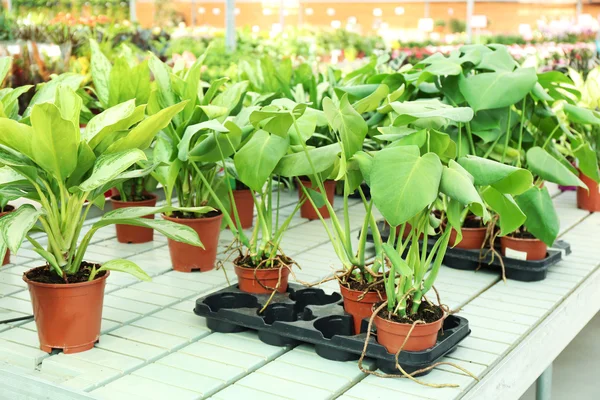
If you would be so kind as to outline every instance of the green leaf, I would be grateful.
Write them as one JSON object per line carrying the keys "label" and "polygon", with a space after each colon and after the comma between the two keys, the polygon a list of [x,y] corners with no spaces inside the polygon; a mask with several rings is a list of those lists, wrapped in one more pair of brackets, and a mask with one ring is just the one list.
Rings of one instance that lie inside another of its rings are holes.
{"label": "green leaf", "polygon": [[474,177],[474,182],[476,186],[486,186],[491,185],[498,190],[503,193],[515,195],[523,193],[531,187],[533,182],[533,178],[530,172],[526,170],[479,157],[469,155],[462,157],[457,162]]}
{"label": "green leaf", "polygon": [[88,192],[93,190],[110,182],[123,172],[136,163],[136,162],[147,159],[145,153],[139,149],[132,149],[114,153],[104,154],[97,159],[94,165],[92,173],[89,178],[76,187],[83,192]]}
{"label": "green leaf", "polygon": [[127,273],[143,281],[149,281],[151,280],[150,276],[145,273],[138,265],[133,262],[129,260],[121,259],[117,259],[106,262],[95,272],[97,273],[103,271],[114,271]]}
{"label": "green leaf", "polygon": [[252,137],[237,153],[234,158],[235,166],[239,176],[240,181],[255,191],[261,192],[263,186],[276,167],[279,162],[286,153],[289,146],[289,139],[281,137],[277,135],[271,134],[263,130],[258,130]]}
{"label": "green leaf", "polygon": [[473,184],[473,178],[458,164],[451,159],[448,167],[443,167],[440,185],[440,191],[451,198],[456,200],[465,206],[469,207],[473,213],[484,218],[484,222],[489,219],[489,215],[483,201]]}
{"label": "green leaf", "polygon": [[130,100],[112,107],[93,117],[88,123],[82,134],[84,140],[88,142],[91,148],[95,149],[98,144],[112,133],[125,130],[142,120],[145,114],[145,106],[135,106],[135,100]]}
{"label": "green leaf", "polygon": [[[285,155],[279,162],[272,173],[286,177],[291,177],[312,175],[316,173],[321,173],[332,168],[336,161],[341,149],[339,142],[321,147],[308,149],[308,158],[304,151]],[[312,169],[309,159],[311,160],[315,170]]]}
{"label": "green leaf", "polygon": [[195,135],[198,133],[210,130],[212,131],[224,133],[229,131],[221,122],[213,119],[196,124],[187,127],[181,140],[178,145],[178,158],[183,161],[187,161],[189,157],[189,151],[190,143]]}
{"label": "green leaf", "polygon": [[198,247],[204,248],[195,230],[185,225],[165,220],[141,218],[125,218],[119,219],[115,218],[107,219],[104,218],[93,225],[94,228],[101,227],[113,224],[118,224],[136,226],[150,228],[155,230],[166,236],[168,238],[178,242]]}
{"label": "green leaf", "polygon": [[441,76],[458,75],[462,73],[462,69],[460,65],[445,58],[437,60],[424,69],[424,71],[437,76]]}
{"label": "green leaf", "polygon": [[443,168],[438,156],[433,153],[428,153],[421,157],[419,148],[415,146],[399,146],[381,150],[375,155],[370,175],[372,197],[377,208],[392,226],[397,226],[409,220],[433,202],[438,196],[441,177]]}
{"label": "green leaf", "polygon": [[57,106],[51,103],[45,103],[34,106],[31,115],[31,121],[33,128],[33,134],[31,140],[31,151],[37,164],[46,171],[60,181],[66,180],[76,168],[77,160],[78,145],[80,140],[80,130],[70,121],[63,118]]}
{"label": "green leaf", "polygon": [[487,52],[481,55],[481,62],[477,66],[478,69],[489,70],[496,72],[511,72],[517,67],[519,67],[519,65],[509,53],[506,47],[503,46],[496,49],[492,52]]}
{"label": "green leaf", "polygon": [[504,194],[492,187],[486,187],[481,193],[484,200],[499,217],[499,223],[501,230],[500,236],[503,236],[513,232],[523,225],[526,219],[525,215],[521,210],[511,195],[507,194]]}
{"label": "green leaf", "polygon": [[382,248],[389,260],[393,264],[397,271],[399,271],[401,276],[409,278],[413,275],[413,270],[403,258],[399,255],[397,250],[394,247],[387,243],[383,243]]}
{"label": "green leaf", "polygon": [[3,56],[5,57],[0,57],[0,84],[2,84],[8,73],[12,65],[12,57],[11,57]]}
{"label": "green leaf", "polygon": [[138,206],[134,207],[129,207],[116,209],[104,214],[99,221],[99,223],[102,221],[106,222],[127,219],[135,219],[150,215],[165,213],[170,213],[174,211],[178,211],[199,214],[205,214],[215,210],[211,207],[206,206],[200,207],[181,207],[167,206],[145,207]]}
{"label": "green leaf", "polygon": [[31,100],[23,115],[25,118],[31,114],[32,110],[35,105],[54,101],[57,90],[60,87],[68,87],[76,91],[82,84],[86,78],[84,75],[77,73],[64,73],[57,76],[49,82],[37,86],[37,91]]}
{"label": "green leaf", "polygon": [[0,144],[1,144],[22,154],[32,160],[34,159],[31,147],[31,143],[34,132],[33,128],[29,126],[7,118],[0,118],[0,132],[3,132],[0,136]]}
{"label": "green leaf", "polygon": [[109,97],[110,77],[112,66],[108,59],[102,52],[96,40],[90,39],[91,57],[91,73],[95,91],[101,103],[106,107],[109,102]]}
{"label": "green leaf", "polygon": [[580,143],[577,140],[576,149],[574,150],[574,154],[578,160],[578,166],[582,173],[591,179],[596,182],[600,182],[600,172],[598,163],[598,159],[595,151],[594,151],[589,143]]}
{"label": "green leaf", "polygon": [[2,218],[2,233],[4,241],[12,253],[16,254],[22,243],[29,231],[35,224],[40,216],[44,214],[43,210],[39,210],[29,204],[23,204],[13,212]]}
{"label": "green leaf", "polygon": [[459,85],[461,92],[474,112],[487,109],[494,109],[508,106],[516,103],[523,99],[534,87],[537,81],[537,76],[534,68],[520,68],[513,72],[506,71],[502,72],[483,73],[472,75],[467,78],[461,77],[459,81]]}
{"label": "green leaf", "polygon": [[400,116],[407,115],[413,119],[407,119],[408,123],[421,118],[427,118],[438,117],[457,122],[469,122],[473,117],[473,110],[467,107],[455,107],[442,103],[437,99],[429,99],[425,100],[421,100],[401,102],[394,102],[390,104],[393,110]]}
{"label": "green leaf", "polygon": [[583,124],[596,125],[600,125],[600,118],[598,112],[593,110],[575,106],[568,104],[564,104],[563,108],[569,120],[575,123]]}
{"label": "green leaf", "polygon": [[120,152],[124,150],[135,149],[144,149],[148,148],[157,134],[168,125],[171,121],[185,106],[186,102],[182,102],[166,108],[155,114],[144,119],[124,137],[111,144],[105,152],[112,153]]}
{"label": "green leaf", "polygon": [[565,166],[546,151],[540,147],[531,147],[526,154],[527,164],[532,173],[547,181],[566,186],[576,186],[587,187],[582,181]]}
{"label": "green leaf", "polygon": [[533,187],[515,198],[518,205],[526,216],[525,226],[529,232],[549,246],[552,246],[558,235],[560,226],[559,219],[550,196],[546,188]]}
{"label": "green leaf", "polygon": [[362,150],[363,142],[368,131],[368,126],[362,117],[352,106],[348,100],[348,96],[344,95],[340,101],[339,109],[337,108],[331,99],[327,98],[323,99],[323,110],[332,129],[338,132],[340,136],[340,140],[345,158],[348,160],[358,151]]}
{"label": "green leaf", "polygon": [[382,101],[387,97],[389,93],[389,89],[387,85],[378,85],[376,90],[367,96],[359,100],[352,105],[358,114],[362,114],[368,112],[374,111],[380,106]]}

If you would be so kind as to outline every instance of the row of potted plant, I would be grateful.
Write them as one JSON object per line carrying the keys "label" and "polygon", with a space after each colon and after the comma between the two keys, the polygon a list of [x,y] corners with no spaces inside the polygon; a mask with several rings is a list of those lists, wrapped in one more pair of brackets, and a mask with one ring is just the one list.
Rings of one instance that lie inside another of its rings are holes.
{"label": "row of potted plant", "polygon": [[[213,269],[221,227],[230,228],[236,242],[234,265],[242,291],[266,293],[285,292],[289,274],[295,263],[280,246],[288,225],[304,204],[321,220],[343,268],[338,277],[346,311],[353,315],[357,332],[362,319],[375,314],[378,331],[430,338],[420,346],[407,341],[405,351],[432,346],[446,311],[428,298],[448,246],[475,245],[501,237],[504,256],[542,258],[558,234],[558,220],[544,181],[585,186],[563,155],[578,157],[582,171],[599,166],[588,150],[591,136],[579,126],[594,125],[580,115],[596,112],[574,105],[580,94],[562,74],[536,74],[533,70],[519,67],[502,46],[467,46],[447,57],[438,54],[413,67],[393,72],[383,59],[374,58],[365,66],[345,75],[332,68],[325,75],[305,68],[274,70],[264,59],[247,71],[248,80],[230,84],[224,80],[202,82],[202,56],[189,68],[179,63],[171,67],[152,56],[141,64],[118,58],[113,65],[92,42],[92,88],[81,89],[82,80],[63,74],[40,88],[22,116],[10,110],[21,89],[14,89],[1,98],[5,113],[0,120],[1,204],[24,196],[40,202],[40,209],[25,205],[0,219],[0,254],[17,251],[26,238],[48,264],[24,273],[31,291],[42,349],[63,348],[67,353],[89,349],[98,338],[103,288],[110,270],[124,271],[146,280],[148,276],[129,260],[114,260],[101,266],[84,262],[85,250],[96,230],[111,223],[157,230],[167,236],[174,268],[185,271]],[[77,242],[89,208],[104,205],[106,190],[117,189],[113,211],[107,213]],[[252,230],[244,230],[234,187],[246,188],[258,214]],[[303,197],[290,215],[280,216],[279,197],[285,179],[294,181]],[[357,192],[366,211],[358,244],[353,243],[348,199]],[[165,207],[141,206],[120,208],[119,201],[146,199],[159,182],[167,195]],[[327,182],[339,182],[343,187],[341,215],[335,214]],[[393,229],[383,243],[373,214],[375,206]],[[368,260],[366,238],[368,227],[374,234],[375,259]],[[531,241],[542,247],[538,254],[518,246]],[[404,340],[385,345],[391,353],[399,350]],[[64,293],[73,290],[79,301],[65,299]],[[479,229],[476,244],[468,237],[475,228]],[[45,231],[46,244],[33,234]],[[51,321],[56,331],[49,331],[45,324]],[[573,126],[565,129],[565,117]],[[436,238],[430,250],[428,238]]]}

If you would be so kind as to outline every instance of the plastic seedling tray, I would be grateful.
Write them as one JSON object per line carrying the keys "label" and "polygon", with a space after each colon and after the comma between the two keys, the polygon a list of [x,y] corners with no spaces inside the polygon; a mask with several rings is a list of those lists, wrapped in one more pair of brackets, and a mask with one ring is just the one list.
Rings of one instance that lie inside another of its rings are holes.
{"label": "plastic seedling tray", "polygon": [[[549,268],[561,260],[563,253],[567,255],[571,253],[570,245],[563,241],[559,240],[548,250],[546,258],[539,260],[532,261],[515,259],[508,257],[502,257],[507,278],[519,281],[531,282],[545,279]],[[483,268],[501,271],[501,264],[498,256],[492,257],[491,251],[480,259],[481,250],[468,250],[448,247],[444,260],[444,265],[454,269],[469,270],[475,270]],[[390,226],[383,221],[377,222],[381,236],[384,241],[389,237]],[[428,244],[429,248],[435,243],[435,239],[430,239]],[[370,230],[367,236],[367,240],[372,241],[373,239]],[[499,245],[496,250],[499,255],[500,253]]]}
{"label": "plastic seedling tray", "polygon": [[[342,299],[339,293],[326,294],[323,290],[290,284],[287,293],[276,293],[263,313],[259,314],[260,309],[267,302],[270,295],[259,295],[242,292],[234,285],[198,299],[194,310],[195,314],[206,318],[207,325],[212,331],[224,333],[239,332],[248,329],[256,330],[261,341],[268,344],[278,346],[294,346],[302,342],[314,344],[317,354],[326,359],[338,361],[358,360],[363,350],[369,320],[363,320],[360,334],[353,334],[353,317],[344,312]],[[454,350],[460,341],[470,333],[467,320],[459,316],[449,315],[444,322],[443,330],[438,334],[438,341],[433,348],[417,352],[401,352],[399,362],[403,369],[409,373],[432,365],[445,355]],[[371,335],[365,356],[376,360],[378,368],[387,373],[400,373],[395,367],[395,355],[390,353]]]}

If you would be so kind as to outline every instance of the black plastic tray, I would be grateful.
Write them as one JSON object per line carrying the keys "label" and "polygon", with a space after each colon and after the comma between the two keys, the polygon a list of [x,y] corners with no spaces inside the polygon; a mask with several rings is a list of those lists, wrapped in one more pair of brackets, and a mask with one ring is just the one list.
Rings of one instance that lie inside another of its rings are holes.
{"label": "black plastic tray", "polygon": [[[542,280],[546,278],[549,267],[559,262],[562,258],[563,251],[567,255],[571,253],[570,244],[558,239],[548,251],[546,258],[534,261],[520,260],[508,257],[502,257],[506,278],[521,281],[529,282]],[[476,270],[481,268],[494,270],[500,272],[501,270],[501,264],[497,254],[492,260],[492,256],[491,252],[480,260],[480,250],[468,250],[448,247],[443,263],[450,268],[465,270]],[[383,221],[377,221],[382,240],[386,241],[389,236],[390,226]],[[428,247],[432,247],[436,239],[433,238],[429,240]],[[369,229],[367,240],[372,242],[373,238]],[[500,254],[499,246],[496,253]]]}
{"label": "black plastic tray", "polygon": [[[353,317],[344,312],[341,296],[337,291],[329,295],[320,289],[290,284],[287,293],[276,293],[263,314],[259,316],[259,311],[271,295],[256,295],[240,291],[236,284],[196,300],[195,314],[206,318],[207,325],[212,331],[224,333],[239,332],[248,329],[256,330],[261,341],[268,344],[278,346],[294,346],[302,342],[314,344],[317,354],[326,359],[338,361],[357,360],[362,352],[367,333],[368,319],[362,320],[361,334],[353,335]],[[399,362],[403,369],[409,373],[429,366],[456,348],[459,342],[470,333],[468,321],[460,316],[450,315],[446,319],[435,346],[424,351],[414,352],[403,351],[399,356]],[[395,367],[395,355],[390,353],[371,336],[365,355],[376,360],[378,368],[387,373],[398,373]]]}

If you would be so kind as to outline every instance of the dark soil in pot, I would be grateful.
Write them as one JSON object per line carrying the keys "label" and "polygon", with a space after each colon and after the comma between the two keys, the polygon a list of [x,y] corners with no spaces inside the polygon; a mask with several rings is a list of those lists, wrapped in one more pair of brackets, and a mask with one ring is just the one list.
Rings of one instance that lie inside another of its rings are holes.
{"label": "dark soil in pot", "polygon": [[[320,219],[317,212],[308,198],[302,205],[300,211],[301,217],[306,219],[313,220]],[[336,183],[336,182],[332,180],[328,180],[323,182],[326,193],[327,198],[330,204],[333,205]],[[330,216],[329,212],[326,206],[323,206],[318,209],[321,215],[324,219],[328,219]],[[308,188],[312,188],[312,182],[308,178],[302,177],[300,181],[304,187]],[[302,201],[304,198],[304,193],[301,187],[298,188],[299,199]],[[316,191],[319,192],[319,190],[317,187]]]}
{"label": "dark soil in pot", "polygon": [[[395,354],[401,347],[403,351],[423,351],[436,345],[439,330],[443,327],[444,313],[441,307],[422,302],[416,314],[405,318],[401,318],[388,312],[387,309],[382,310],[374,319],[375,326],[377,327],[377,341],[387,349],[389,353]],[[424,321],[424,324],[416,324],[407,340],[406,338],[413,324],[413,323],[418,320]],[[409,302],[406,309],[410,309],[412,305]],[[380,304],[376,304],[373,306],[375,310]]]}
{"label": "dark soil in pot", "polygon": [[[6,205],[4,208],[0,209],[0,218],[1,218],[5,216],[16,209],[11,205]],[[10,252],[7,248],[5,255],[4,254],[2,265],[5,265],[10,263]]]}
{"label": "dark soil in pot", "polygon": [[164,219],[177,223],[183,224],[190,227],[196,231],[205,249],[168,239],[169,249],[174,270],[182,272],[192,272],[193,270],[206,271],[213,269],[215,265],[223,214],[219,211],[212,211],[199,217],[195,215],[187,215],[180,212],[175,212],[170,216],[163,215]]}
{"label": "dark soil in pot", "polygon": [[365,282],[360,282],[353,280],[349,280],[344,284],[340,283],[340,291],[344,301],[343,305],[345,311],[353,317],[354,333],[356,334],[360,333],[363,318],[369,318],[372,314],[372,306],[376,303],[386,299],[385,288],[383,282],[373,287],[369,287],[369,284]]}
{"label": "dark soil in pot", "polygon": [[[116,224],[117,240],[121,243],[146,243],[152,241],[154,232],[153,229],[149,228],[128,225]],[[130,207],[152,207],[156,206],[157,196],[153,194],[145,194],[142,196],[134,196],[130,201],[121,201],[121,196],[115,196],[111,197],[113,209],[118,209]],[[154,214],[142,217],[148,219],[154,219]]]}
{"label": "dark soil in pot", "polygon": [[520,231],[501,237],[500,238],[501,251],[503,256],[523,260],[540,260],[545,258],[547,254],[547,245],[543,242],[535,237],[530,233],[526,231]]}
{"label": "dark soil in pot", "polygon": [[23,280],[27,283],[31,298],[40,344],[40,349],[46,352],[50,352],[54,349],[61,349],[66,353],[75,353],[91,349],[99,338],[105,285],[109,272],[100,272],[93,281],[87,281],[93,264],[83,262],[80,271],[76,274],[68,277],[69,283],[51,271],[48,266],[35,268],[24,273]]}
{"label": "dark soil in pot", "polygon": [[[238,285],[239,289],[247,293],[260,294],[271,294],[276,288],[279,293],[286,293],[288,286],[288,281],[290,270],[293,264],[293,259],[285,258],[274,260],[273,267],[266,268],[262,265],[258,266],[248,257],[244,256],[240,256],[234,260],[234,269],[238,279]],[[268,265],[265,261],[264,266]]]}

